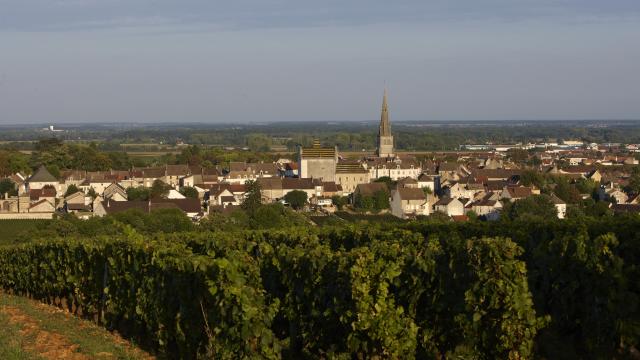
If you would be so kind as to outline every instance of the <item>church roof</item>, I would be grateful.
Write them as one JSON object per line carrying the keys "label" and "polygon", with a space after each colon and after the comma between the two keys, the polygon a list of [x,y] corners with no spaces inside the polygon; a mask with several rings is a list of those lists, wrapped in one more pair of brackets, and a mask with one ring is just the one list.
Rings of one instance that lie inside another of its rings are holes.
{"label": "church roof", "polygon": [[355,162],[339,162],[336,166],[336,173],[365,173],[369,172],[362,166],[362,164]]}
{"label": "church roof", "polygon": [[309,148],[301,148],[301,156],[304,158],[335,158],[336,154],[336,147],[321,147],[319,140],[314,140],[313,146]]}

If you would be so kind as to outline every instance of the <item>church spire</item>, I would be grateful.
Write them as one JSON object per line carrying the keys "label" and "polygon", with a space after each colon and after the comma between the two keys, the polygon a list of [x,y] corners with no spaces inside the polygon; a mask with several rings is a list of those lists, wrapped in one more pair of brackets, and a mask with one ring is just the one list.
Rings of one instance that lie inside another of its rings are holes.
{"label": "church spire", "polygon": [[381,119],[379,129],[379,136],[391,136],[391,132],[389,120],[388,110],[387,95],[387,90],[385,86],[382,105],[381,115]]}
{"label": "church spire", "polygon": [[393,137],[391,133],[388,110],[387,95],[387,90],[385,86],[383,98],[378,138],[378,146],[377,153],[379,157],[394,157],[394,145]]}

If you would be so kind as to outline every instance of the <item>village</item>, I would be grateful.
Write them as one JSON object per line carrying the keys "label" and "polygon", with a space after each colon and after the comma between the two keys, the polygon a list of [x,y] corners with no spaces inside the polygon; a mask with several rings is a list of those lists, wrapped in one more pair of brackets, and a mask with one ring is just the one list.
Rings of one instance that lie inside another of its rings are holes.
{"label": "village", "polygon": [[[0,219],[51,219],[55,214],[70,213],[84,219],[135,209],[148,213],[156,209],[177,208],[195,221],[214,213],[230,213],[244,202],[248,183],[254,182],[259,185],[263,204],[279,202],[287,205],[287,193],[300,193],[303,204],[298,204],[297,210],[323,215],[339,210],[370,214],[388,213],[403,219],[440,214],[457,221],[468,221],[469,215],[485,220],[497,220],[506,204],[544,193],[557,209],[557,218],[565,218],[568,204],[590,199],[614,213],[627,212],[640,213],[640,199],[638,195],[638,144],[587,144],[579,140],[561,139],[554,143],[499,145],[468,145],[453,153],[434,154],[422,158],[396,151],[390,123],[386,92],[382,106],[376,155],[357,158],[343,157],[336,146],[326,146],[316,140],[311,147],[299,147],[295,159],[282,158],[272,163],[231,162],[223,166],[206,167],[181,164],[103,171],[62,170],[58,178],[41,165],[31,176],[16,173],[3,180],[14,185],[14,196],[7,192],[0,196]],[[137,190],[160,189],[156,195],[143,197],[130,195]]]}

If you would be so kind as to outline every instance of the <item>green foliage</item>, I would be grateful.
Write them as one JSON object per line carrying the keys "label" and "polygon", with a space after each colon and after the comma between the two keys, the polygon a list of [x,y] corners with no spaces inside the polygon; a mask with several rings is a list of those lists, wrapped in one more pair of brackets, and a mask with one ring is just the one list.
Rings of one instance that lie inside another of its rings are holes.
{"label": "green foliage", "polygon": [[389,196],[388,191],[378,190],[371,196],[366,196],[359,193],[355,195],[354,202],[354,206],[358,211],[367,212],[379,212],[390,207]]}
{"label": "green foliage", "polygon": [[42,139],[35,145],[35,150],[31,156],[30,162],[33,168],[43,163],[54,176],[59,177],[61,169],[76,169],[90,171],[104,171],[112,168],[119,169],[127,169],[131,166],[131,162],[125,153],[107,153],[98,151],[95,144],[86,145],[82,144],[73,144],[65,143],[61,140],[56,138]]}
{"label": "green foliage", "polygon": [[557,210],[548,196],[544,195],[536,195],[518,200],[512,203],[508,203],[504,206],[503,213],[503,217],[506,217],[512,220],[535,217],[550,220],[557,219]]}
{"label": "green foliage", "polygon": [[349,200],[347,196],[343,196],[335,195],[333,196],[332,197],[332,201],[333,205],[337,207],[338,210],[342,210],[344,206],[346,206],[349,202]]}
{"label": "green foliage", "polygon": [[188,187],[183,187],[180,189],[180,193],[186,197],[188,198],[192,198],[196,199],[199,198],[199,194],[197,190],[195,188],[186,186]]}
{"label": "green foliage", "polygon": [[307,200],[308,194],[304,191],[298,190],[294,190],[289,192],[284,196],[284,200],[293,208],[297,210],[302,209],[307,202]]}
{"label": "green foliage", "polygon": [[129,201],[141,200],[149,200],[151,195],[151,189],[144,187],[130,187],[126,189],[127,195],[127,197]]}
{"label": "green foliage", "polygon": [[159,240],[143,242],[134,230],[126,237],[117,239],[106,237],[77,240],[72,239],[37,242],[0,250],[0,285],[19,294],[26,294],[53,304],[63,297],[69,306],[81,310],[85,316],[98,316],[107,327],[126,330],[129,334],[140,336],[163,352],[171,354],[176,358],[195,358],[199,353],[215,358],[278,358],[280,347],[270,328],[278,303],[267,304],[264,296],[255,280],[258,269],[248,261],[246,255],[229,252],[225,257],[197,255],[179,243]]}
{"label": "green foliage", "polygon": [[167,184],[161,180],[157,179],[155,179],[150,189],[149,196],[149,198],[153,199],[154,198],[166,198],[169,192],[172,188],[169,184]]}
{"label": "green foliage", "polygon": [[[551,177],[555,185],[553,191],[555,195],[569,204],[574,204],[578,203],[582,200],[581,193],[576,185],[570,184],[566,177],[559,176],[557,177]],[[581,187],[585,188],[589,186],[589,184],[583,184]]]}
{"label": "green foliage", "polygon": [[10,179],[9,178],[5,178],[0,180],[0,198],[4,198],[6,193],[7,194],[12,195],[17,194],[16,184]]}
{"label": "green foliage", "polygon": [[[425,221],[391,223],[387,221],[338,227],[310,228],[305,221],[296,226],[276,225],[283,230],[237,231],[240,226],[248,228],[263,220],[267,226],[278,220],[270,215],[253,217],[241,210],[229,216],[208,219],[198,226],[163,228],[154,234],[153,228],[172,221],[161,214],[135,214],[82,221],[68,217],[45,224],[46,231],[31,237],[49,239],[0,249],[0,287],[51,302],[64,297],[90,317],[104,309],[104,324],[115,329],[122,328],[154,344],[169,357],[242,358],[450,358],[489,359],[570,358],[604,359],[630,357],[640,343],[640,287],[638,283],[640,254],[640,216],[582,217],[561,221],[534,214],[492,223],[475,221],[464,223]],[[290,210],[280,205],[263,205],[255,211],[280,212],[284,220]],[[102,283],[107,268],[106,291]]]}
{"label": "green foliage", "polygon": [[245,196],[244,200],[241,205],[242,209],[249,213],[254,213],[262,204],[262,197],[260,184],[256,181],[250,180],[245,183],[246,187]]}
{"label": "green foliage", "polygon": [[8,176],[16,173],[20,173],[24,175],[31,174],[31,169],[28,160],[28,156],[17,151],[9,150],[0,150],[0,176]]}
{"label": "green foliage", "polygon": [[67,188],[67,189],[64,195],[65,197],[71,195],[80,191],[78,187],[76,185],[72,184],[70,184]]}
{"label": "green foliage", "polygon": [[137,231],[149,234],[157,232],[168,233],[191,231],[194,226],[192,221],[179,209],[162,209],[154,210],[149,214],[145,213],[138,209],[133,209],[117,213],[112,215],[115,220],[123,224],[129,225]]}
{"label": "green foliage", "polygon": [[626,190],[635,194],[639,194],[640,192],[640,166],[635,166],[632,171],[631,175],[628,181],[628,185],[627,185],[625,190]]}

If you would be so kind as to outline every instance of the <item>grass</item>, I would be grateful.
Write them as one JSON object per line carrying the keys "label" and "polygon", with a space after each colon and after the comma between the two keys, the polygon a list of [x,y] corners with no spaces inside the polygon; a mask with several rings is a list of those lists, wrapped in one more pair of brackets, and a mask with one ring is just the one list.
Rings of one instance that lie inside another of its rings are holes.
{"label": "grass", "polygon": [[16,324],[11,324],[7,315],[0,313],[0,359],[12,360],[33,359],[38,359],[38,357],[28,353],[23,350],[23,344],[24,340],[20,335],[20,326]]}
{"label": "grass", "polygon": [[47,358],[72,358],[79,355],[83,355],[90,359],[147,359],[151,357],[122,339],[89,321],[77,318],[55,307],[45,305],[39,302],[21,297],[0,293],[0,359],[32,359]]}

